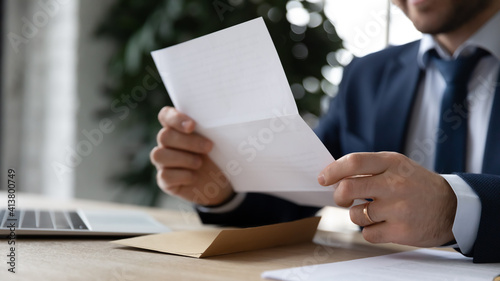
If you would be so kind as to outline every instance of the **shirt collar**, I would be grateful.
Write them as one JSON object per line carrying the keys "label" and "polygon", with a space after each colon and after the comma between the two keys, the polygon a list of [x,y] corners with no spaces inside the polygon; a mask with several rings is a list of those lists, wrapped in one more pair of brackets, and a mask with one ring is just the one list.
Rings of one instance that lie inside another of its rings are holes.
{"label": "shirt collar", "polygon": [[454,59],[462,55],[467,55],[473,52],[478,47],[482,48],[490,52],[490,54],[500,60],[500,36],[496,36],[498,29],[500,26],[500,12],[499,12],[493,17],[457,49],[453,55],[451,55],[443,48],[437,42],[432,35],[424,34],[421,41],[417,59],[419,67],[423,69],[428,66],[428,51],[435,49],[440,56],[445,59]]}

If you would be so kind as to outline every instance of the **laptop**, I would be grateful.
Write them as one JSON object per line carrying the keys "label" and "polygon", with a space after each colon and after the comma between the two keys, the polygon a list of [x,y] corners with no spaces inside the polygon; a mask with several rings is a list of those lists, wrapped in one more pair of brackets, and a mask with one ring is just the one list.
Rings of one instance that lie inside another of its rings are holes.
{"label": "laptop", "polygon": [[85,210],[81,209],[73,210],[53,210],[31,209],[16,209],[13,213],[6,209],[0,209],[0,236],[4,237],[9,235],[22,236],[28,236],[32,235],[41,236],[47,235],[70,236],[133,236],[147,234],[167,232],[171,231],[169,228],[155,220],[153,217],[143,212],[132,210]]}

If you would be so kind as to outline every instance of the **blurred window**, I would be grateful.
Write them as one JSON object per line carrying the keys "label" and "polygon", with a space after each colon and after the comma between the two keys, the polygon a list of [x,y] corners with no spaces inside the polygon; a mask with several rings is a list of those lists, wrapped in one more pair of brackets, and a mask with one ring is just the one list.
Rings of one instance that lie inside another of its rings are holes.
{"label": "blurred window", "polygon": [[[325,11],[326,16],[332,21],[347,50],[356,56],[362,56],[382,49],[389,45],[399,45],[413,41],[421,38],[421,33],[416,30],[411,22],[398,7],[392,4],[390,0],[326,0]],[[389,22],[389,28],[387,28],[387,22]]]}

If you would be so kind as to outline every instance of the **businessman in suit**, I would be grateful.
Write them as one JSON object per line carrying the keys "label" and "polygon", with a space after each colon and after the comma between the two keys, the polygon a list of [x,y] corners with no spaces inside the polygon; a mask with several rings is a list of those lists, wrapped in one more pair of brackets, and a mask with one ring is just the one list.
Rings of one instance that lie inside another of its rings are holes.
{"label": "businessman in suit", "polygon": [[[318,174],[318,182],[326,187],[339,182],[333,199],[337,205],[348,207],[357,199],[371,198],[371,203],[350,207],[351,220],[362,227],[365,240],[375,243],[389,242],[422,247],[449,245],[478,262],[500,262],[500,89],[499,85],[500,51],[500,0],[393,0],[424,35],[422,40],[382,51],[353,61],[345,70],[337,97],[332,100],[329,110],[321,119],[315,131],[336,160]],[[229,182],[207,155],[213,145],[211,141],[193,132],[196,125],[193,119],[167,106],[158,115],[163,128],[158,134],[158,146],[151,151],[151,160],[158,170],[157,180],[161,190],[196,203],[201,219],[206,223],[247,226],[281,222],[314,215],[318,208],[297,205],[278,198],[262,194],[235,194]],[[199,196],[208,182],[217,182],[219,190],[209,196]]]}

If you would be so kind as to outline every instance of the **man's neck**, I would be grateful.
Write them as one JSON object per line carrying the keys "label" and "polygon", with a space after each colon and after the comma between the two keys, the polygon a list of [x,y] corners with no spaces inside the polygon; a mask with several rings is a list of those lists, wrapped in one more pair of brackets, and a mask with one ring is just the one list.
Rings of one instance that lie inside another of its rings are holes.
{"label": "man's neck", "polygon": [[477,16],[461,26],[461,27],[451,32],[438,34],[433,37],[437,40],[443,48],[445,48],[452,55],[458,48],[461,45],[468,39],[486,23],[500,11],[500,1],[493,1],[492,6],[485,9],[479,14]]}

